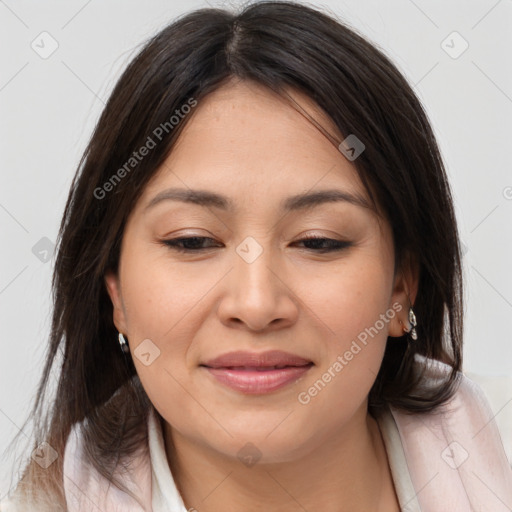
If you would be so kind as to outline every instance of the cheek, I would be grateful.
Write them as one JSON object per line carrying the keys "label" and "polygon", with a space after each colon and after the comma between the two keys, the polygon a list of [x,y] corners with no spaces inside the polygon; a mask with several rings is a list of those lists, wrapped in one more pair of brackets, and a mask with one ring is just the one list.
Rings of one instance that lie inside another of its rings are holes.
{"label": "cheek", "polygon": [[[173,423],[180,424],[183,410],[190,406],[190,396],[183,390],[189,387],[189,368],[193,363],[190,350],[196,333],[202,326],[208,314],[208,293],[225,273],[225,269],[208,269],[201,271],[196,267],[202,263],[174,265],[160,252],[151,248],[146,251],[140,249],[127,252],[123,255],[121,273],[123,300],[126,309],[129,338],[133,361],[142,384],[151,401],[164,417],[173,419]],[[201,421],[204,410],[196,411],[191,407],[187,417],[192,418],[197,412],[197,421]]]}
{"label": "cheek", "polygon": [[[392,291],[392,270],[387,259],[379,257],[374,251],[362,250],[337,266],[323,276],[320,283],[317,276],[310,281],[306,279],[301,286],[303,290],[302,295],[305,302],[317,318],[321,320],[326,330],[331,336],[332,342],[329,346],[342,349],[366,329],[374,325],[389,307],[389,303]],[[379,328],[385,341],[387,335],[387,322],[384,327],[379,323]]]}
{"label": "cheek", "polygon": [[123,287],[123,296],[127,314],[127,322],[131,335],[140,341],[146,338],[153,339],[159,346],[161,350],[179,347],[173,340],[181,340],[196,320],[195,316],[202,298],[207,294],[215,279],[214,273],[206,274],[197,270],[193,265],[176,265],[166,258],[164,252],[150,248],[145,252],[141,249],[125,254],[121,276]]}
{"label": "cheek", "polygon": [[386,344],[390,321],[395,313],[389,304],[392,290],[391,261],[376,255],[375,251],[361,251],[356,258],[348,260],[322,281],[322,286],[305,286],[308,307],[320,321],[325,340],[322,344],[325,351],[319,368],[301,388],[301,392],[305,393],[301,402],[316,403],[320,410],[324,407],[327,415],[331,406],[336,408],[340,416],[350,415],[364,400],[371,388],[380,368]]}
{"label": "cheek", "polygon": [[[180,275],[172,273],[163,260],[152,257],[150,251],[144,252],[140,243],[138,249],[124,252],[120,271],[122,286],[123,301],[126,313],[126,319],[131,351],[136,368],[142,379],[148,374],[155,375],[157,369],[163,370],[169,360],[176,359],[177,354],[181,356],[187,348],[179,340],[183,339],[183,329],[188,323],[183,321],[191,307],[189,303],[193,298]],[[165,343],[170,339],[176,340],[175,344]],[[142,353],[151,355],[141,358]]]}

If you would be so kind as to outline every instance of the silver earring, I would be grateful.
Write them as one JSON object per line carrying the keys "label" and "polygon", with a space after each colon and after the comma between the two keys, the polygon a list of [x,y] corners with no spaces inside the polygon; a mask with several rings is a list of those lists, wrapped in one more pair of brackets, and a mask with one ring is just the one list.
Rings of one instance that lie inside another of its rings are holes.
{"label": "silver earring", "polygon": [[127,342],[122,333],[119,332],[119,337],[118,335],[119,342],[121,349],[125,354],[130,352],[129,347]]}
{"label": "silver earring", "polygon": [[412,306],[409,308],[408,319],[411,326],[411,328],[409,329],[405,328],[400,320],[400,322],[402,325],[403,331],[406,333],[410,333],[412,340],[416,341],[418,338],[416,329],[417,323],[416,317],[414,312]]}
{"label": "silver earring", "polygon": [[416,329],[417,323],[416,317],[412,307],[412,305],[409,309],[409,323],[410,323],[412,327],[410,331],[411,337],[413,340],[417,340],[418,336],[417,335]]}

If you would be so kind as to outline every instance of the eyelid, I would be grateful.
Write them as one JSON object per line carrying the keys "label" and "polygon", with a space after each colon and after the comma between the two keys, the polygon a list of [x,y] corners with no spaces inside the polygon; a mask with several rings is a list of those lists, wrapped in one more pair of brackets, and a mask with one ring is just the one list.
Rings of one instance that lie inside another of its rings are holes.
{"label": "eyelid", "polygon": [[[304,235],[291,244],[306,243],[315,240],[322,241],[331,246],[327,247],[314,249],[310,248],[302,248],[300,249],[310,253],[323,254],[339,252],[354,245],[352,241],[337,239],[317,234]],[[214,243],[218,243],[214,238],[205,236],[185,235],[181,235],[173,238],[162,239],[160,243],[170,249],[183,254],[199,254],[203,252],[217,248],[216,246],[211,244],[207,247],[185,248],[178,245],[184,243],[189,240],[194,239],[205,241],[207,240]]]}

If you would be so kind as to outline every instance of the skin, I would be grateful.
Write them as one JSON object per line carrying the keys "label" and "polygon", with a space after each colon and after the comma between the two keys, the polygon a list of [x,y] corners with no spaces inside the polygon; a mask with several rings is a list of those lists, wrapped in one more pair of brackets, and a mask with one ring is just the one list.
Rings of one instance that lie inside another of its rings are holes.
{"label": "skin", "polygon": [[[368,198],[353,164],[308,120],[273,92],[247,81],[231,81],[199,103],[170,155],[146,188],[131,213],[124,233],[118,274],[108,274],[104,279],[114,306],[114,323],[127,337],[138,375],[149,397],[162,418],[166,452],[173,476],[187,506],[204,512],[321,510],[328,512],[375,510],[389,512],[399,509],[378,423],[367,412],[367,397],[381,364],[387,337],[401,336],[408,323],[407,311],[416,294],[417,274],[404,270],[395,275],[391,226],[373,210],[345,202],[328,202],[306,211],[279,212],[280,202],[291,195],[332,187]],[[313,361],[314,365],[299,381],[267,394],[247,395],[221,385],[199,364],[219,355],[239,349],[260,352],[273,349],[288,351]],[[298,402],[298,393],[308,390],[366,328],[373,325],[395,303],[402,308],[307,405]],[[232,211],[168,200],[144,209],[155,195],[170,187],[211,190],[227,196],[235,203]],[[179,253],[160,241],[185,236],[209,237],[195,253]],[[301,239],[314,235],[353,243],[340,251],[320,253]],[[299,104],[332,133],[338,133],[332,122],[306,95],[289,91]],[[235,249],[250,235],[264,251],[250,264]],[[138,345],[148,338],[161,352],[148,367],[134,353]],[[262,457],[251,467],[242,464],[236,453],[249,442],[256,446]]]}

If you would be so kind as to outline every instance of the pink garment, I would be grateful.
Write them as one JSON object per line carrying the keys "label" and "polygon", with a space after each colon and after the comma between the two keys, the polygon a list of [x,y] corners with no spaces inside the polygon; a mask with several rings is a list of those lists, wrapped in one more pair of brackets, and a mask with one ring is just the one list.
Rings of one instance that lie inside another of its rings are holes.
{"label": "pink garment", "polygon": [[[512,469],[507,459],[497,426],[486,398],[480,386],[463,376],[455,397],[432,413],[410,415],[392,408],[391,412],[398,428],[412,482],[422,512],[512,512]],[[108,482],[82,460],[82,445],[74,428],[67,442],[64,459],[64,483],[69,512],[103,511],[107,512],[152,512],[152,477],[149,450],[141,450],[141,454],[133,460],[128,473],[119,476],[140,498],[140,504]],[[445,365],[434,361],[428,375],[431,382],[450,369]]]}

